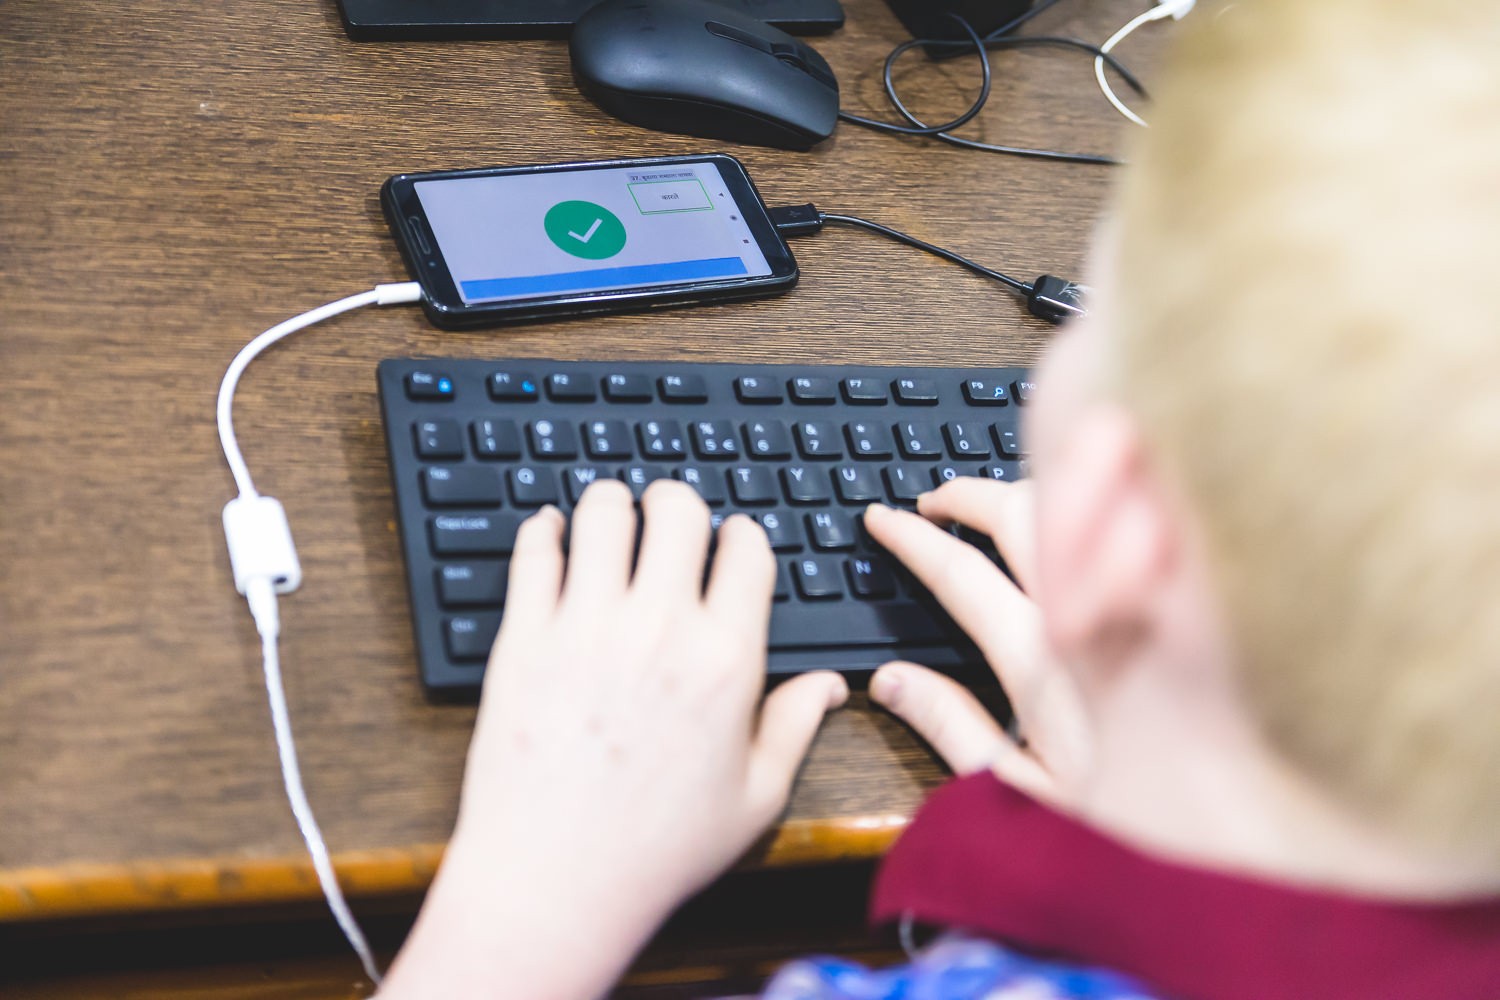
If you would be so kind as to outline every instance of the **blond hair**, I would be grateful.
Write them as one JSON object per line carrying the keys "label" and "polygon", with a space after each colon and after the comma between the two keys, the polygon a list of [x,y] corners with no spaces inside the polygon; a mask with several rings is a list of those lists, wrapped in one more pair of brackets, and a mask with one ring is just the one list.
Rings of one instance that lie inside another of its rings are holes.
{"label": "blond hair", "polygon": [[1346,802],[1396,832],[1486,863],[1500,862],[1500,303],[1500,109],[1500,7],[1482,0],[1240,0],[1191,14],[1119,195],[1108,376],[1201,513],[1239,652],[1248,697],[1273,747]]}

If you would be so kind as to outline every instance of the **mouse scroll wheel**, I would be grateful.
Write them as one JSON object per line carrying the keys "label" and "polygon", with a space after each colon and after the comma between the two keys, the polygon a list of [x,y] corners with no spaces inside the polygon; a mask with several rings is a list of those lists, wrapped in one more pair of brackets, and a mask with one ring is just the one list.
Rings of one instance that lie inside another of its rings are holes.
{"label": "mouse scroll wheel", "polygon": [[776,54],[772,44],[749,32],[721,22],[710,21],[705,23],[706,30],[712,34],[728,39],[769,54]]}
{"label": "mouse scroll wheel", "polygon": [[798,69],[807,70],[807,63],[796,46],[787,43],[773,42],[771,46],[771,52],[779,60]]}

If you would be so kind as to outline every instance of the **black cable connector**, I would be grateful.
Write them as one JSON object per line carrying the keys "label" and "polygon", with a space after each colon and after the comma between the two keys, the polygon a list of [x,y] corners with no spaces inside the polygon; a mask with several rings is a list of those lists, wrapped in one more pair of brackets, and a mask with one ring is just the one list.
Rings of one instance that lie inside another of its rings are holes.
{"label": "black cable connector", "polygon": [[979,275],[998,282],[1024,299],[1030,314],[1055,325],[1086,315],[1087,286],[1050,275],[1042,275],[1029,284],[948,250],[872,221],[849,215],[820,212],[812,203],[769,209],[769,216],[778,233],[786,240],[816,234],[829,222],[840,223],[868,230],[958,264]]}
{"label": "black cable connector", "polygon": [[773,208],[769,210],[771,220],[782,237],[786,239],[791,239],[816,234],[822,230],[824,222],[821,214],[811,202],[806,204]]}
{"label": "black cable connector", "polygon": [[1027,303],[1029,311],[1034,315],[1056,325],[1087,315],[1086,300],[1091,290],[1087,286],[1050,275],[1040,275],[1032,284]]}

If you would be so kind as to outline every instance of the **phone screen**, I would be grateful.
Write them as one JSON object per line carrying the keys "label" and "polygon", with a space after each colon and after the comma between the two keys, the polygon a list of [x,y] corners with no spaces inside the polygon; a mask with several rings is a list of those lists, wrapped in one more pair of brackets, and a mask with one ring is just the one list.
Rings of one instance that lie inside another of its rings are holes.
{"label": "phone screen", "polygon": [[718,166],[712,162],[683,162],[654,166],[630,166],[416,180],[412,186],[464,305],[772,275],[773,271]]}

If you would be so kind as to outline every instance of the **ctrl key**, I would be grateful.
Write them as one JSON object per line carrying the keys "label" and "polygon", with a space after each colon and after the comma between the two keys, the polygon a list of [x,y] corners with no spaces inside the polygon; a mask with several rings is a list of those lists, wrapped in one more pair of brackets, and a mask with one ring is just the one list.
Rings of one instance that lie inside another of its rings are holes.
{"label": "ctrl key", "polygon": [[500,614],[487,613],[452,617],[446,620],[444,631],[445,644],[450,658],[455,661],[480,661],[487,658],[500,624]]}

